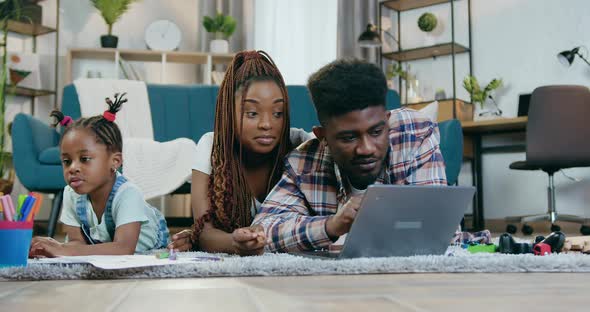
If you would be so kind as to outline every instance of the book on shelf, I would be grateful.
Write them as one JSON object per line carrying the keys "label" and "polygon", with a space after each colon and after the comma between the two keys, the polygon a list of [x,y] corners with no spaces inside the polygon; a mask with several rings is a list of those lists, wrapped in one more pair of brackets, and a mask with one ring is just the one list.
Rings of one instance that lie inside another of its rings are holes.
{"label": "book on shelf", "polygon": [[225,72],[221,71],[213,71],[211,72],[212,78],[212,83],[216,85],[220,85],[224,78]]}
{"label": "book on shelf", "polygon": [[119,62],[119,66],[121,70],[122,75],[124,79],[131,80],[145,81],[144,78],[135,68],[130,62],[120,57]]}

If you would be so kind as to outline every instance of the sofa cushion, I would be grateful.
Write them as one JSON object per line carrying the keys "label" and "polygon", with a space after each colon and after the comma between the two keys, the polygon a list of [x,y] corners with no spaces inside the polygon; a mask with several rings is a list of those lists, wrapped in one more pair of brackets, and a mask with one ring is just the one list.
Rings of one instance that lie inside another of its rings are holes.
{"label": "sofa cushion", "polygon": [[218,86],[207,86],[201,85],[191,86],[169,85],[148,85],[148,92],[150,103],[154,133],[154,140],[161,142],[169,141],[182,137],[189,138],[197,142],[203,134],[213,130],[216,97],[218,90]]}
{"label": "sofa cushion", "polygon": [[463,136],[461,124],[457,119],[451,119],[439,123],[440,141],[440,148],[445,164],[445,170],[448,184],[453,185],[457,183],[463,160]]}
{"label": "sofa cushion", "polygon": [[60,153],[59,146],[54,146],[56,147],[52,147],[44,149],[39,155],[39,162],[43,164],[54,165],[61,165]]}

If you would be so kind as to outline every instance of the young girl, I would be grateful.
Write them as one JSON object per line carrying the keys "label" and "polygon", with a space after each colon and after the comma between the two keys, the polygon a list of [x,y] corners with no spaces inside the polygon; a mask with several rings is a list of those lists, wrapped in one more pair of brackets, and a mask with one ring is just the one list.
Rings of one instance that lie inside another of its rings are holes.
{"label": "young girl", "polygon": [[64,190],[63,208],[60,219],[67,235],[67,242],[62,244],[48,237],[35,237],[31,243],[30,255],[47,257],[81,255],[120,255],[166,247],[168,240],[168,231],[165,220],[160,212],[145,202],[141,191],[117,171],[122,164],[122,139],[120,130],[114,121],[121,105],[127,100],[115,93],[115,100],[106,99],[109,108],[103,115],[80,119],[74,122],[69,116],[64,116],[61,112],[55,111],[51,113],[65,129],[61,138],[60,147],[64,178],[68,184]]}
{"label": "young girl", "polygon": [[173,241],[169,247],[181,250],[195,249],[212,252],[236,253],[242,255],[254,255],[263,253],[266,238],[261,228],[249,228],[260,204],[280,177],[283,170],[283,158],[290,150],[311,137],[306,131],[289,128],[289,102],[285,84],[279,71],[270,57],[264,51],[245,51],[237,54],[228,68],[218,94],[216,106],[214,132],[205,134],[199,141],[198,146],[200,158],[195,160],[192,176],[191,203],[195,220],[192,230],[185,230],[173,236]]}

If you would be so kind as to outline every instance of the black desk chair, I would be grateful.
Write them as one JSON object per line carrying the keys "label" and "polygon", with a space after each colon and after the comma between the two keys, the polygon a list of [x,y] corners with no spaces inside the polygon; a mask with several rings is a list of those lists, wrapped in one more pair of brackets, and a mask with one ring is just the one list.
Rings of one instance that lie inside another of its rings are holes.
{"label": "black desk chair", "polygon": [[[524,222],[523,233],[531,234],[534,229],[525,223],[529,222],[547,220],[551,222],[551,231],[560,230],[555,221],[575,222],[583,224],[585,219],[577,216],[557,214],[555,200],[554,173],[564,168],[583,167],[590,167],[590,129],[588,125],[590,118],[590,92],[588,88],[583,86],[564,86],[546,86],[535,89],[532,94],[528,116],[526,136],[526,160],[512,163],[509,167],[516,170],[541,170],[547,173],[549,178],[548,187],[548,210],[546,214],[520,217],[509,217],[505,219],[510,222]],[[590,227],[582,225],[581,232],[590,234]],[[507,231],[516,233],[516,227],[509,225]]]}

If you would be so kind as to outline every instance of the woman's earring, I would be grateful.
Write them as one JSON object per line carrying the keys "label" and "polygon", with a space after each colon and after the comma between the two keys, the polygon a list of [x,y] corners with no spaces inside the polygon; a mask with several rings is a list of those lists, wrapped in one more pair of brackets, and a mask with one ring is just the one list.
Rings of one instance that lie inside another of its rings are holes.
{"label": "woman's earring", "polygon": [[115,173],[116,172],[116,168],[112,167],[114,168],[111,168],[112,172]]}

